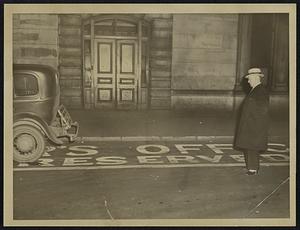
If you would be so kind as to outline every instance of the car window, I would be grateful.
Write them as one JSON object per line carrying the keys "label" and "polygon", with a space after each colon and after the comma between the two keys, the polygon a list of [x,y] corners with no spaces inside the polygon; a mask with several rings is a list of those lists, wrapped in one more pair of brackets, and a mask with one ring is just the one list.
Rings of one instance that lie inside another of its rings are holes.
{"label": "car window", "polygon": [[15,74],[14,77],[14,87],[15,95],[18,96],[32,96],[38,94],[38,81],[36,77],[32,75],[28,74]]}

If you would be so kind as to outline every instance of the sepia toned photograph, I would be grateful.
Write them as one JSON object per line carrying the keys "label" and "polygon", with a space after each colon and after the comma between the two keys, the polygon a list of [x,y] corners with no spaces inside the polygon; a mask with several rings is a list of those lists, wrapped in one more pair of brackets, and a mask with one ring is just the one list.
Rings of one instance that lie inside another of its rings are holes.
{"label": "sepia toned photograph", "polygon": [[296,4],[8,4],[4,4],[4,211],[4,226],[294,226],[296,222],[296,182]]}

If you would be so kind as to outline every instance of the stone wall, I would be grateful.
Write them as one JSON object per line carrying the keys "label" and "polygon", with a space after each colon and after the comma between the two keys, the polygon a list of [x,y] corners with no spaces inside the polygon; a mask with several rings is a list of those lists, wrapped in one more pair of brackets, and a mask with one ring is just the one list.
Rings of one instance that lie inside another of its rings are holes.
{"label": "stone wall", "polygon": [[49,65],[57,69],[58,65],[58,15],[40,14],[13,14],[13,63],[32,64],[42,64]]}
{"label": "stone wall", "polygon": [[81,33],[81,15],[74,14],[70,15],[64,15],[59,15],[59,70],[60,74],[61,96],[62,103],[71,108],[82,108],[83,104],[82,102],[83,98],[82,91],[82,56]]}
{"label": "stone wall", "polygon": [[167,109],[171,108],[171,77],[172,43],[172,28],[173,18],[171,14],[149,14],[146,18],[150,18],[152,22],[152,26],[151,28],[152,32],[150,46],[150,103],[151,109]]}
{"label": "stone wall", "polygon": [[[234,14],[146,14],[140,16],[151,21],[150,58],[150,64],[149,69],[150,73],[149,98],[151,109],[189,108],[231,110],[239,105],[244,95],[240,95],[234,90],[237,77],[237,65],[238,15]],[[81,26],[83,14],[64,14],[60,15],[48,14],[13,14],[13,63],[35,63],[51,65],[60,72],[61,100],[68,108],[83,108],[82,69],[82,49]],[[272,90],[280,93],[276,95],[273,91],[271,103],[277,106],[279,112],[282,107],[288,107],[288,81],[289,77],[288,66],[288,20],[281,15],[276,21],[275,40],[275,69],[272,84]]]}
{"label": "stone wall", "polygon": [[237,52],[238,20],[238,15],[232,14],[173,14],[173,37],[172,70],[172,106],[175,108],[185,108],[194,107],[206,109],[208,108],[232,109],[233,105],[233,97],[232,93],[235,85]]}
{"label": "stone wall", "polygon": [[[147,14],[144,18],[152,20],[151,32],[152,30],[150,45],[150,108],[155,109],[169,109],[171,106],[171,70],[172,48],[172,14]],[[61,76],[62,99],[63,103],[73,108],[80,108],[83,106],[82,83],[82,56],[81,33],[81,19],[87,15],[73,15],[59,15],[59,69]]]}

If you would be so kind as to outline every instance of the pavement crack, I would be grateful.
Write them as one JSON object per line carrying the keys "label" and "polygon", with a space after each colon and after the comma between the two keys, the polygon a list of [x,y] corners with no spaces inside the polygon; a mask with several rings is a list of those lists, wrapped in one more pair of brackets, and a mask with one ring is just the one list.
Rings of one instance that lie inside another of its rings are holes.
{"label": "pavement crack", "polygon": [[283,181],[269,194],[260,202],[251,210],[250,211],[244,218],[246,218],[250,216],[256,209],[268,199],[277,191],[278,191],[280,187],[286,183],[290,178],[291,177],[288,177]]}
{"label": "pavement crack", "polygon": [[111,220],[114,220],[113,216],[112,216],[108,206],[108,203],[105,197],[104,198],[104,203],[106,210],[107,214],[108,214]]}

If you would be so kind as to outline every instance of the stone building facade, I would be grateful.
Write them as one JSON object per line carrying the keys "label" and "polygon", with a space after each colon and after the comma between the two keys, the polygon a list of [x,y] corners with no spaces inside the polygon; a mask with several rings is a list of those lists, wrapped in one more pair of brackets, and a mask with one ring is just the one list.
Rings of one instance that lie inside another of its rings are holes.
{"label": "stone building facade", "polygon": [[38,63],[50,65],[57,69],[60,73],[61,101],[70,108],[101,109],[197,109],[223,111],[235,111],[245,94],[245,85],[242,78],[250,67],[261,67],[266,75],[264,82],[271,93],[271,108],[273,112],[288,111],[289,101],[289,29],[288,14],[126,14],[112,15],[92,14],[15,14],[13,18],[13,54],[15,63]]}

